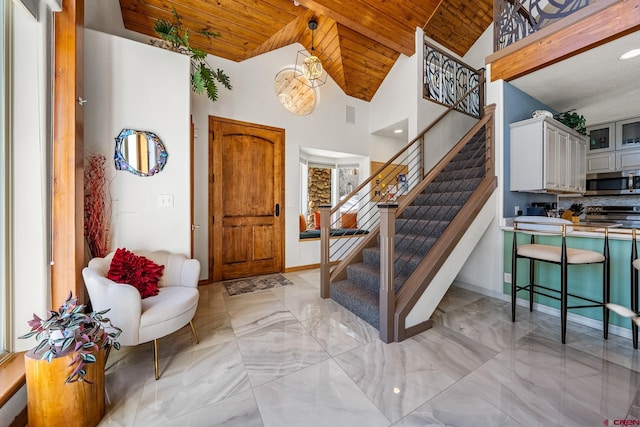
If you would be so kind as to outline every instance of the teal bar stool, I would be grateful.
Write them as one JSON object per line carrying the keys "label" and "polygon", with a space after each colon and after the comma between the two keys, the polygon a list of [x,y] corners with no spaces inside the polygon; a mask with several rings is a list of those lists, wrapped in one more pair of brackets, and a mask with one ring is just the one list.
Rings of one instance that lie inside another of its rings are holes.
{"label": "teal bar stool", "polygon": [[[517,293],[521,291],[529,291],[529,310],[533,311],[534,294],[542,295],[560,301],[561,327],[561,338],[563,345],[566,341],[567,314],[569,309],[603,307],[603,331],[604,339],[608,338],[609,311],[607,307],[610,297],[610,287],[609,282],[610,272],[608,230],[604,228],[604,240],[602,253],[594,251],[572,248],[567,248],[566,235],[574,230],[570,221],[553,218],[539,217],[520,217],[514,221],[512,255],[512,321],[515,322]],[[568,277],[570,265],[602,264],[602,301],[597,301],[568,291],[569,283]],[[535,265],[539,262],[550,263],[560,266],[560,290],[536,283],[535,272]],[[529,272],[529,284],[522,286],[517,285],[517,268],[519,259],[528,260]],[[556,236],[559,241],[559,245],[537,243],[536,237],[541,235]],[[530,235],[529,243],[518,245],[518,234],[525,234]],[[577,305],[569,305],[569,297],[582,303]]]}

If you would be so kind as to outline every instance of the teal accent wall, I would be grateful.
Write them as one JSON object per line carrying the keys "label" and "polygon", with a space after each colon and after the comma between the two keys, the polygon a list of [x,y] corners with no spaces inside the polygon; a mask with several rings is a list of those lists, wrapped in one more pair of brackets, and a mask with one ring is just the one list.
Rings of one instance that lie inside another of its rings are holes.
{"label": "teal accent wall", "polygon": [[509,83],[504,82],[504,128],[503,132],[504,138],[504,193],[503,216],[509,218],[515,216],[514,206],[520,206],[524,214],[526,214],[526,207],[533,202],[555,202],[557,197],[553,194],[542,194],[515,192],[510,191],[510,124],[516,122],[527,119],[532,117],[532,112],[539,109],[551,111],[555,115],[557,112]]}
{"label": "teal accent wall", "polygon": [[[610,301],[630,308],[631,247],[631,240],[609,239],[611,277],[610,275]],[[596,300],[602,300],[602,264],[594,265],[577,265],[568,267],[568,292]],[[560,290],[560,266],[549,263],[535,262],[535,269],[536,283],[555,289]],[[603,252],[604,238],[567,237],[567,247]],[[513,231],[504,231],[504,267],[505,273],[512,273],[512,257]],[[518,275],[516,283],[522,286],[528,284],[529,276],[529,261],[520,259],[518,263]],[[582,309],[570,309],[569,312],[597,320],[602,321],[602,308],[586,308]],[[630,320],[610,312],[610,324],[630,329]],[[561,305],[558,301],[539,295],[534,295],[534,302],[558,309]],[[536,243],[560,245],[561,236],[536,236]],[[530,236],[522,233],[517,233],[518,245],[528,243]],[[504,282],[504,293],[511,296],[511,284]],[[519,291],[518,298],[528,300],[529,294],[525,291]],[[580,305],[580,301],[569,298],[569,305]],[[526,310],[526,307],[518,307],[518,310]]]}

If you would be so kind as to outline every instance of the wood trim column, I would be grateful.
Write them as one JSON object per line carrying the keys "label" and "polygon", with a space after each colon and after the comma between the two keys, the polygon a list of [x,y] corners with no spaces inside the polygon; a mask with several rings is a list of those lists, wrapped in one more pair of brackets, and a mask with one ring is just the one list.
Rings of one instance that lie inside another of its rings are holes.
{"label": "wood trim column", "polygon": [[82,106],[78,99],[83,97],[83,52],[84,0],[62,0],[62,12],[54,13],[54,71],[53,94],[53,188],[52,253],[51,282],[52,306],[57,307],[64,301],[69,291],[78,296],[79,301],[84,301],[84,287],[81,274],[84,263],[84,220],[83,216],[84,196],[84,168],[83,121]]}
{"label": "wood trim column", "polygon": [[396,341],[394,334],[395,303],[396,297],[394,286],[394,261],[395,221],[398,204],[379,204],[380,220],[380,278],[379,301],[379,335],[381,340],[386,343]]}

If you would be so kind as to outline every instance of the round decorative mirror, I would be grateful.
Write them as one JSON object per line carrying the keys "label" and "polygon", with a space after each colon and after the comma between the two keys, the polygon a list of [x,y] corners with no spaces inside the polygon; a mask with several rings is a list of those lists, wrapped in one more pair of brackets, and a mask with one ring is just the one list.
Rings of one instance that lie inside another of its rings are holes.
{"label": "round decorative mirror", "polygon": [[146,131],[140,131],[129,129],[123,129],[116,139],[116,144],[114,160],[116,169],[128,171],[139,176],[151,176],[163,170],[167,160],[168,155],[163,144],[156,134]]}
{"label": "round decorative mirror", "polygon": [[283,107],[294,114],[302,116],[310,114],[314,109],[316,102],[316,91],[302,81],[305,77],[299,73],[295,73],[294,69],[286,69],[279,72],[276,76],[274,84],[276,96]]}

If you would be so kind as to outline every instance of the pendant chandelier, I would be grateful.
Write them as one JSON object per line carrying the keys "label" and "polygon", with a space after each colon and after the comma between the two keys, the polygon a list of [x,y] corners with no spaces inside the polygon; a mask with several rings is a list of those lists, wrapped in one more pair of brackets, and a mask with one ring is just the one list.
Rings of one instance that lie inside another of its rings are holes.
{"label": "pendant chandelier", "polygon": [[318,24],[316,20],[313,19],[308,22],[308,27],[312,32],[311,54],[304,49],[297,52],[296,63],[295,77],[311,88],[315,88],[326,83],[327,75],[324,71],[320,59],[315,55],[314,38],[314,31],[318,28]]}

